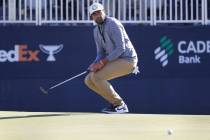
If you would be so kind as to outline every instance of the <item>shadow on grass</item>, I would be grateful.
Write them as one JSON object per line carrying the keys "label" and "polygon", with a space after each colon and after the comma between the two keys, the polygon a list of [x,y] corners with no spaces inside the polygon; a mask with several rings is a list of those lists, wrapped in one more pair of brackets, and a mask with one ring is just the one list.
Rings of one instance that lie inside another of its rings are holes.
{"label": "shadow on grass", "polygon": [[33,115],[28,115],[18,116],[14,116],[0,117],[0,120],[11,119],[16,119],[29,118],[44,117],[50,117],[65,116],[69,116],[72,114],[68,114],[64,113],[66,114],[47,114]]}

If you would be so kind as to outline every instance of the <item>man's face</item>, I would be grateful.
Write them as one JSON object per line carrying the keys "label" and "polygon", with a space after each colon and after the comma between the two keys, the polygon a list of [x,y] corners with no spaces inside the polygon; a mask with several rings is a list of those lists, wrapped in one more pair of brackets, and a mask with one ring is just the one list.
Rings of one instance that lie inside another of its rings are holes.
{"label": "man's face", "polygon": [[99,10],[100,11],[95,11],[91,16],[92,19],[98,24],[102,24],[105,18],[105,13],[103,11]]}

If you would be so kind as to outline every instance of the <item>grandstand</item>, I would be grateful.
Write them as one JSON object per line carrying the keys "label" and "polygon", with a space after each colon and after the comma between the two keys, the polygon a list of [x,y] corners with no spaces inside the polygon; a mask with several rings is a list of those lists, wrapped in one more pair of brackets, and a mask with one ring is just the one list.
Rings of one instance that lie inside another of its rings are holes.
{"label": "grandstand", "polygon": [[54,23],[61,24],[65,23],[69,24],[74,23],[92,23],[88,14],[88,7],[91,3],[95,1],[100,2],[105,6],[106,11],[109,16],[113,16],[119,19],[124,23],[148,24],[150,25],[165,24],[188,23],[186,24],[206,25],[210,23],[210,2],[207,0],[0,0],[0,23],[5,25],[13,23],[41,25],[46,24],[50,24]]}

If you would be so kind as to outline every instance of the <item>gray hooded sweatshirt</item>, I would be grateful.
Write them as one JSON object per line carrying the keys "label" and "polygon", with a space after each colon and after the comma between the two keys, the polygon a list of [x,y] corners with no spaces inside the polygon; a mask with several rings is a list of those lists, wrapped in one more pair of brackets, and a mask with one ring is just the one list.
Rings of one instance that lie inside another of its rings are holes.
{"label": "gray hooded sweatshirt", "polygon": [[106,58],[110,61],[116,60],[116,59],[120,58],[125,59],[129,61],[133,61],[137,62],[138,61],[137,54],[125,30],[123,25],[117,19],[110,17],[106,17],[104,23],[101,25],[97,25],[94,29],[94,39],[96,44],[97,52],[97,56],[95,62],[97,62],[101,59]]}

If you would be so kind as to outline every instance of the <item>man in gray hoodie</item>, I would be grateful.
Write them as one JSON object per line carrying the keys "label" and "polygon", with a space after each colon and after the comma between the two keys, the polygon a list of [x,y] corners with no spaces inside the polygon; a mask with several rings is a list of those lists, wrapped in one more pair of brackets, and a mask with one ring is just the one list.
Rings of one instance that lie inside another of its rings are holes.
{"label": "man in gray hoodie", "polygon": [[108,81],[119,77],[127,75],[133,72],[137,65],[138,60],[136,52],[122,24],[117,19],[106,16],[103,5],[99,3],[93,3],[89,8],[89,13],[92,20],[98,25],[94,29],[94,38],[97,50],[97,56],[95,60],[89,67],[90,72],[85,79],[85,83],[88,87],[101,96],[111,104],[111,106],[103,109],[102,112],[109,113],[125,113],[129,112],[128,108],[123,100]]}

